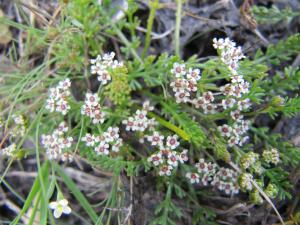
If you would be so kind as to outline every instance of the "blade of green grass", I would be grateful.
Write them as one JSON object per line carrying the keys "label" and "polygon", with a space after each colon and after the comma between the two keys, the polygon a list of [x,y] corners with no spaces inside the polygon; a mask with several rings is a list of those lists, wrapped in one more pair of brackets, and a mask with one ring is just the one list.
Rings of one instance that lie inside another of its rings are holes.
{"label": "blade of green grass", "polygon": [[[29,208],[32,204],[35,197],[38,193],[40,189],[40,182],[38,177],[37,177],[34,182],[30,192],[27,197],[22,209],[19,214],[10,224],[11,225],[15,225],[19,224],[19,221],[21,218]],[[41,168],[41,172],[43,176],[43,177],[47,177],[47,175],[49,167],[49,163],[47,162],[45,162]]]}
{"label": "blade of green grass", "polygon": [[88,201],[73,181],[63,170],[58,164],[54,163],[54,167],[57,173],[62,179],[68,188],[75,197],[77,200],[81,205],[92,220],[94,223],[96,222],[98,217],[96,213],[93,209]]}

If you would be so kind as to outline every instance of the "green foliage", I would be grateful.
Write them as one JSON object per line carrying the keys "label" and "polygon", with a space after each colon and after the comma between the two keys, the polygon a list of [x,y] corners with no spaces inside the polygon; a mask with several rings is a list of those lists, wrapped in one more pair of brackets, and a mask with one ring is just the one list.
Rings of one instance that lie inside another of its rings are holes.
{"label": "green foliage", "polygon": [[173,185],[169,183],[165,198],[156,208],[155,213],[156,216],[159,216],[150,222],[151,225],[176,225],[176,220],[172,219],[171,216],[173,215],[177,218],[178,218],[182,217],[182,213],[180,209],[172,202],[172,195]]}
{"label": "green foliage", "polygon": [[281,21],[285,21],[293,19],[292,18],[300,15],[300,11],[292,11],[292,9],[290,8],[286,8],[281,10],[277,7],[274,5],[270,8],[269,8],[262,6],[253,6],[252,9],[252,14],[253,12],[255,18],[259,24],[275,24]]}
{"label": "green foliage", "polygon": [[[177,103],[174,98],[174,93],[170,85],[174,78],[169,74],[175,62],[184,63],[188,69],[192,67],[201,69],[201,78],[197,84],[198,92],[192,93],[193,97],[199,97],[205,92],[210,91],[214,92],[214,98],[218,100],[216,108],[221,108],[221,101],[220,86],[230,81],[232,72],[219,57],[213,57],[201,64],[195,56],[184,62],[177,56],[171,56],[167,54],[146,56],[150,40],[151,23],[146,35],[149,42],[145,48],[143,57],[139,56],[141,40],[136,31],[141,21],[135,16],[138,8],[136,1],[130,0],[122,18],[115,19],[114,15],[121,9],[111,6],[111,1],[103,1],[102,5],[93,0],[75,0],[62,5],[61,21],[46,29],[41,30],[6,20],[4,22],[21,30],[27,30],[30,34],[26,45],[34,44],[25,51],[28,58],[42,50],[47,53],[41,64],[30,71],[23,70],[3,75],[3,84],[0,88],[0,94],[6,97],[3,103],[3,114],[10,122],[13,113],[28,113],[28,129],[25,136],[17,140],[19,150],[27,138],[35,141],[36,149],[25,153],[29,156],[35,155],[37,161],[38,175],[20,213],[11,224],[17,224],[22,216],[33,206],[33,213],[29,221],[33,221],[39,212],[41,224],[49,223],[48,202],[58,184],[55,177],[60,177],[64,183],[88,215],[88,219],[97,224],[110,224],[112,216],[116,214],[110,209],[125,209],[126,205],[120,177],[124,175],[129,177],[148,176],[152,179],[158,192],[164,193],[164,198],[155,209],[155,217],[149,224],[173,225],[185,216],[176,201],[180,199],[186,201],[186,207],[193,208],[193,224],[202,224],[215,225],[218,218],[212,210],[200,205],[198,197],[217,194],[213,188],[207,190],[198,190],[200,185],[187,184],[186,173],[197,170],[192,164],[200,158],[209,158],[211,162],[219,163],[227,168],[248,163],[249,152],[258,154],[252,166],[234,169],[253,175],[262,188],[270,197],[275,198],[277,194],[280,200],[292,197],[290,193],[292,186],[289,180],[289,170],[299,164],[300,160],[299,148],[292,145],[279,134],[273,133],[266,128],[252,126],[249,135],[249,144],[230,146],[218,128],[223,122],[233,125],[233,119],[230,114],[238,106],[208,115],[188,102],[184,103]],[[250,91],[243,96],[243,100],[249,98],[254,105],[241,113],[246,118],[253,123],[260,113],[273,119],[279,115],[290,117],[297,115],[300,111],[300,98],[290,93],[298,91],[300,80],[299,68],[287,67],[281,71],[281,65],[285,62],[292,62],[293,57],[300,52],[300,35],[296,34],[273,45],[268,46],[266,52],[257,51],[254,60],[246,59],[240,62],[237,73],[243,76],[250,85]],[[105,206],[99,215],[73,181],[63,170],[63,165],[54,164],[51,172],[48,161],[42,162],[44,151],[39,147],[40,135],[53,130],[62,121],[68,122],[69,133],[77,143],[68,153],[81,156],[90,166],[113,172],[113,184],[104,202]],[[156,178],[147,157],[157,150],[157,146],[153,146],[148,143],[140,143],[144,148],[138,149],[134,146],[138,138],[146,138],[154,131],[125,132],[123,122],[136,110],[140,110],[143,100],[149,100],[155,107],[153,111],[147,113],[147,117],[154,119],[158,124],[157,129],[161,134],[178,135],[181,147],[188,150],[189,161],[179,166],[168,176]],[[109,70],[112,80],[105,87],[101,84],[99,90],[94,90],[100,83],[94,84],[89,71],[89,60],[97,55],[110,49],[112,42],[124,53],[124,66]],[[44,110],[44,103],[49,94],[48,89],[67,77],[80,86],[73,87],[70,99],[71,111],[66,115],[62,116],[57,113],[50,114]],[[82,143],[82,138],[87,132],[101,136],[109,127],[120,127],[120,136],[126,141],[119,151],[107,156],[97,154],[93,148]],[[77,95],[93,91],[97,94],[107,116],[103,124],[94,124],[79,113],[83,103]],[[297,15],[289,9],[280,11],[276,8],[267,9],[262,7],[254,7],[253,11],[260,23],[275,23]],[[262,160],[260,156],[263,150],[277,148],[280,154],[280,162],[276,165]],[[263,199],[257,188],[249,191],[250,200],[259,205]],[[55,67],[55,74],[48,71]],[[9,122],[5,122],[5,129],[9,126]],[[1,178],[1,183],[8,169]]]}
{"label": "green foliage", "polygon": [[256,55],[257,58],[256,62],[266,61],[269,62],[274,65],[278,65],[283,62],[291,60],[292,56],[299,53],[300,51],[300,34],[294,34],[289,37],[285,40],[283,40],[279,41],[276,45],[272,44],[268,46],[266,51],[265,56],[261,57],[261,53],[258,52]]}

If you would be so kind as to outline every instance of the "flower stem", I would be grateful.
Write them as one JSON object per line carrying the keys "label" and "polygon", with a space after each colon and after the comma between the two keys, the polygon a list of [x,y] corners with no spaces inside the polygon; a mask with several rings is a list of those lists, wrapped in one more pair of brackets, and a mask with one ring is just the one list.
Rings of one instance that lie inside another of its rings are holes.
{"label": "flower stem", "polygon": [[177,56],[180,56],[180,31],[181,21],[182,5],[182,0],[176,0],[177,4],[176,18],[175,35],[175,52]]}
{"label": "flower stem", "polygon": [[159,7],[159,0],[155,0],[152,2],[150,2],[150,6],[151,8],[147,23],[147,31],[145,41],[145,45],[142,54],[142,59],[144,59],[148,51],[150,45],[151,39],[152,38],[150,38],[153,25],[153,22],[155,17],[156,11]]}

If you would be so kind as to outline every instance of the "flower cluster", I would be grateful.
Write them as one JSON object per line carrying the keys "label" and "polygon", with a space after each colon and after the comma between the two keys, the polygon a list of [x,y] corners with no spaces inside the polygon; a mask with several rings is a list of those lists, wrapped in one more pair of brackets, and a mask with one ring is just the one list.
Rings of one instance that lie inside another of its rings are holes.
{"label": "flower cluster", "polygon": [[64,80],[59,82],[59,83],[56,87],[52,88],[50,88],[49,93],[49,97],[46,102],[46,109],[47,109],[51,112],[57,111],[58,112],[62,113],[62,115],[66,115],[69,109],[70,109],[70,105],[68,104],[67,99],[70,95],[70,90],[71,82],[68,78]]}
{"label": "flower cluster", "polygon": [[174,150],[179,146],[178,137],[177,135],[169,136],[166,139],[165,145],[163,144],[164,136],[160,135],[157,131],[154,131],[152,135],[148,136],[147,135],[147,140],[152,143],[151,144],[151,145],[156,146],[159,150],[155,153],[148,157],[148,162],[152,164],[154,166],[159,168],[159,175],[162,176],[170,176],[172,172],[173,169],[177,167],[180,163],[185,163],[188,159],[187,151],[186,149],[181,152],[178,152]]}
{"label": "flower cluster", "polygon": [[26,126],[24,117],[21,115],[12,115],[13,121],[14,119],[15,126],[10,132],[11,136],[13,137],[24,136],[26,131]]}
{"label": "flower cluster", "polygon": [[139,131],[144,132],[147,128],[153,129],[153,128],[156,124],[156,123],[155,119],[149,119],[147,116],[148,111],[152,111],[153,110],[153,106],[150,106],[150,105],[149,101],[147,101],[143,103],[143,108],[142,110],[138,110],[136,111],[134,116],[130,117],[127,119],[122,121],[122,122],[126,127],[126,131]]}
{"label": "flower cluster", "polygon": [[216,49],[221,51],[221,60],[230,68],[233,73],[236,73],[236,71],[238,67],[238,61],[246,57],[243,54],[240,46],[236,47],[236,43],[231,41],[229,38],[224,38],[226,39],[220,38],[221,39],[214,38],[213,41],[213,47]]}
{"label": "flower cluster", "polygon": [[249,152],[249,153],[244,154],[240,160],[240,164],[242,168],[246,170],[247,169],[254,165],[257,160],[258,160],[259,156],[258,154],[253,152]]}
{"label": "flower cluster", "polygon": [[114,152],[119,152],[121,147],[123,143],[123,139],[121,138],[120,137],[119,132],[119,128],[117,127],[109,127],[106,132],[99,136],[96,136],[92,134],[88,133],[83,137],[82,136],[82,141],[84,141],[87,147],[94,147],[94,151],[99,155],[109,155],[111,151]]}
{"label": "flower cluster", "polygon": [[174,75],[175,79],[170,85],[175,93],[176,102],[178,103],[185,102],[190,102],[192,93],[197,91],[197,81],[201,79],[200,72],[200,70],[191,68],[187,71],[185,64],[174,63],[172,68],[171,71],[172,75]]}
{"label": "flower cluster", "polygon": [[108,83],[111,79],[111,77],[110,70],[118,67],[122,67],[123,65],[123,63],[118,61],[119,60],[114,60],[115,54],[114,52],[109,52],[111,53],[106,53],[102,56],[98,55],[95,59],[91,59],[91,61],[90,61],[92,65],[91,68],[91,72],[92,74],[96,74],[98,75],[97,79],[104,85]]}
{"label": "flower cluster", "polygon": [[237,173],[234,171],[230,169],[222,167],[218,168],[219,167],[215,164],[210,162],[205,162],[205,160],[203,159],[199,159],[199,162],[195,164],[195,168],[197,169],[197,172],[189,172],[185,175],[190,181],[192,184],[196,183],[200,183],[205,186],[211,185],[218,189],[218,190],[223,191],[227,194],[236,194],[239,192],[239,188],[237,184]]}
{"label": "flower cluster", "polygon": [[62,214],[69,214],[71,213],[71,209],[68,205],[68,201],[65,199],[60,199],[62,200],[52,202],[49,204],[49,208],[53,210],[53,215],[56,219],[60,218]]}
{"label": "flower cluster", "polygon": [[15,143],[13,143],[8,146],[2,149],[1,148],[1,152],[3,155],[11,157],[14,156],[15,152],[16,152],[17,148]]}
{"label": "flower cluster", "polygon": [[249,88],[250,86],[248,82],[244,80],[243,76],[238,74],[237,71],[239,60],[243,59],[244,57],[240,47],[236,47],[234,43],[227,38],[225,39],[214,39],[214,43],[213,46],[217,49],[220,54],[221,60],[227,65],[231,72],[229,75],[231,82],[220,87],[218,92],[204,91],[206,92],[199,93],[197,89],[197,83],[201,78],[199,69],[186,68],[186,64],[174,63],[170,73],[173,75],[173,80],[170,85],[175,93],[175,98],[178,103],[191,103],[196,109],[201,108],[204,114],[213,114],[217,112],[225,111],[229,113],[229,117],[232,122],[229,123],[232,125],[225,124],[219,127],[219,130],[222,136],[226,138],[230,147],[237,145],[241,146],[248,140],[248,136],[245,135],[249,128],[249,121],[244,120],[242,112],[249,110],[251,104],[249,99],[244,97],[244,94],[249,93]]}
{"label": "flower cluster", "polygon": [[239,186],[240,186],[242,190],[247,191],[251,191],[253,187],[252,183],[253,179],[253,176],[249,173],[242,173],[239,178]]}
{"label": "flower cluster", "polygon": [[61,122],[58,127],[58,128],[54,130],[52,134],[48,135],[42,135],[41,140],[42,138],[41,142],[46,149],[46,153],[48,157],[50,160],[55,159],[60,159],[64,161],[66,160],[66,157],[69,158],[70,154],[66,153],[66,151],[65,150],[71,147],[73,141],[73,137],[66,137],[66,133],[68,130],[67,124],[65,122]]}
{"label": "flower cluster", "polygon": [[102,110],[101,112],[101,107],[99,103],[99,98],[97,93],[94,94],[90,93],[86,93],[85,102],[85,103],[81,108],[81,114],[84,115],[85,115],[91,118],[93,123],[96,124],[103,123],[105,119],[105,114]]}
{"label": "flower cluster", "polygon": [[263,155],[262,153],[263,158],[267,163],[271,163],[275,165],[277,165],[278,164],[280,160],[280,156],[278,150],[273,148],[271,150],[267,150],[263,151]]}

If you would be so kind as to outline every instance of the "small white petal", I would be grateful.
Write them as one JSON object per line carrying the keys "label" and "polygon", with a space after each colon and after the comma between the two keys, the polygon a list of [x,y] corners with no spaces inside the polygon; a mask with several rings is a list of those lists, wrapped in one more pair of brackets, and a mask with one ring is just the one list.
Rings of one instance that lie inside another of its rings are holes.
{"label": "small white petal", "polygon": [[51,209],[55,209],[57,207],[58,203],[56,202],[51,202],[49,205],[49,206]]}
{"label": "small white petal", "polygon": [[69,206],[65,206],[64,208],[63,206],[62,212],[65,214],[70,214],[71,212],[71,208]]}
{"label": "small white petal", "polygon": [[56,209],[55,209],[53,214],[55,218],[59,218],[62,214],[62,210]]}
{"label": "small white petal", "polygon": [[63,199],[59,201],[59,204],[62,206],[67,206],[68,205],[68,201],[65,199]]}

